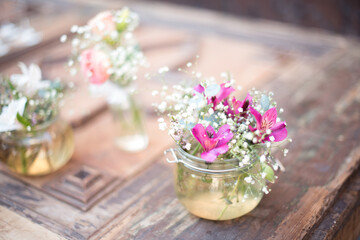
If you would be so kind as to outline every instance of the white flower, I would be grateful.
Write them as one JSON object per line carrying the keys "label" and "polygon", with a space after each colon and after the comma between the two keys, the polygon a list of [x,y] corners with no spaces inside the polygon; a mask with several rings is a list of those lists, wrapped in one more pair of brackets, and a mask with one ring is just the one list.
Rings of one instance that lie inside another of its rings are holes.
{"label": "white flower", "polygon": [[66,36],[65,34],[60,37],[60,42],[65,43],[67,39],[67,34]]}
{"label": "white flower", "polygon": [[184,150],[185,149],[189,151],[191,149],[191,145],[192,144],[188,143],[184,146]]}
{"label": "white flower", "polygon": [[165,66],[160,68],[159,67],[158,73],[161,74],[169,71],[169,67]]}
{"label": "white flower", "polygon": [[163,131],[165,131],[167,127],[167,126],[166,122],[160,122],[159,125],[159,129]]}
{"label": "white flower", "polygon": [[261,155],[260,160],[261,163],[264,163],[266,159],[265,155]]}
{"label": "white flower", "polygon": [[22,72],[22,74],[14,74],[10,77],[11,81],[16,87],[17,90],[21,92],[25,95],[29,97],[31,97],[40,89],[46,88],[49,87],[50,83],[49,81],[42,81],[41,76],[41,71],[39,67],[35,64],[31,64],[28,69],[25,64],[21,62],[20,61],[19,66]]}
{"label": "white flower", "polygon": [[249,176],[244,178],[245,182],[250,183],[252,182],[252,178],[253,177]]}
{"label": "white flower", "polygon": [[17,100],[12,100],[8,106],[3,108],[3,109],[0,115],[0,132],[10,131],[16,129],[21,128],[21,125],[17,123],[16,118],[17,113],[18,113],[22,116],[24,111],[27,100],[25,97],[23,97]]}
{"label": "white flower", "polygon": [[250,157],[248,156],[250,155],[245,155],[242,161],[242,163],[246,165],[249,164]]}
{"label": "white flower", "polygon": [[270,136],[269,139],[271,142],[275,141],[275,140],[274,136]]}

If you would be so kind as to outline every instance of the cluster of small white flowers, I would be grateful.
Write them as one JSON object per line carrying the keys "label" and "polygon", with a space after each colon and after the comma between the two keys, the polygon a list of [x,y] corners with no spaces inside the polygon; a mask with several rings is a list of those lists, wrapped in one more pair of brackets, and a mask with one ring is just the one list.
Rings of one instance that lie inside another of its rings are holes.
{"label": "cluster of small white flowers", "polygon": [[111,69],[110,67],[108,71],[110,75],[111,80],[120,85],[126,85],[131,82],[137,79],[137,73],[139,66],[145,66],[146,62],[145,58],[143,54],[137,46],[132,45],[128,46],[120,46],[110,52],[110,59],[112,63]]}

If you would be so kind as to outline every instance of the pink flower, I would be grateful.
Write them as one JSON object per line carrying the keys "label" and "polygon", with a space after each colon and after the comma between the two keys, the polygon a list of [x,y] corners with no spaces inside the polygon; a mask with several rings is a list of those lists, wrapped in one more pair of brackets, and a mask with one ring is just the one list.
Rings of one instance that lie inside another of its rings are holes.
{"label": "pink flower", "polygon": [[195,86],[194,89],[196,91],[200,93],[200,94],[204,93],[205,90],[204,87],[199,84]]}
{"label": "pink flower", "polygon": [[90,82],[94,84],[101,84],[105,82],[109,78],[108,69],[110,66],[110,61],[106,54],[103,52],[98,50],[92,49],[88,49],[82,52],[80,62],[81,68],[83,75],[89,78]]}
{"label": "pink flower", "polygon": [[98,13],[93,19],[89,20],[88,25],[90,26],[91,30],[95,35],[104,36],[115,30],[116,30],[116,25],[113,19],[113,15],[110,10]]}
{"label": "pink flower", "polygon": [[230,129],[230,126],[226,124],[221,127],[220,128],[217,133],[215,131],[211,125],[210,125],[205,129],[202,124],[197,124],[192,130],[193,135],[200,144],[201,144],[205,151],[201,153],[201,157],[207,162],[212,162],[221,154],[226,153],[229,149],[227,143],[232,139],[233,135]]}
{"label": "pink flower", "polygon": [[[213,103],[213,107],[215,110],[215,108],[218,104],[229,96],[235,90],[232,86],[226,87],[226,83],[223,83],[219,86],[221,87],[219,92],[216,94],[218,95],[208,98],[208,104]],[[194,89],[196,91],[200,93],[204,93],[205,90],[204,87],[199,84],[200,85],[195,86]]]}
{"label": "pink flower", "polygon": [[[248,93],[246,97],[243,101],[238,100],[237,101],[235,97],[233,97],[232,102],[232,106],[233,110],[229,107],[227,111],[227,114],[231,114],[233,116],[236,114],[238,114],[243,117],[246,117],[247,115],[246,111],[247,112],[252,103],[252,98],[249,93]],[[227,101],[226,102],[224,105],[229,105]]]}
{"label": "pink flower", "polygon": [[[262,140],[262,142],[271,140],[273,138],[273,142],[278,142],[284,140],[287,136],[286,122],[276,122],[277,116],[277,112],[276,108],[272,108],[265,112],[263,116],[257,111],[253,108],[249,108],[251,113],[255,118],[256,122],[256,128],[254,128],[249,125],[250,131],[254,132],[258,130],[260,131],[260,139],[263,135],[267,135]],[[267,130],[271,130],[270,134],[266,134]]]}

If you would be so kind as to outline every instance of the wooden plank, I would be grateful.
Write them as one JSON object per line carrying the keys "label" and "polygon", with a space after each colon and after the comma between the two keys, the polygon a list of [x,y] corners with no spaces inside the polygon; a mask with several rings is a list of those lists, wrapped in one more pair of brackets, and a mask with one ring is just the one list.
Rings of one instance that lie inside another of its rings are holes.
{"label": "wooden plank", "polygon": [[345,186],[343,186],[333,205],[328,209],[327,213],[322,216],[322,219],[317,226],[313,229],[309,235],[309,239],[356,239],[360,234],[360,200],[359,202],[360,196],[359,197],[360,189],[360,168],[358,168],[347,182]]}
{"label": "wooden plank", "polygon": [[[0,206],[0,216],[1,214],[0,223],[0,240],[15,240],[19,239],[28,240],[32,239],[45,240],[59,240],[66,239],[61,236],[52,232],[49,230],[25,218],[20,218],[17,214],[2,206]],[[16,230],[13,229],[16,225]]]}

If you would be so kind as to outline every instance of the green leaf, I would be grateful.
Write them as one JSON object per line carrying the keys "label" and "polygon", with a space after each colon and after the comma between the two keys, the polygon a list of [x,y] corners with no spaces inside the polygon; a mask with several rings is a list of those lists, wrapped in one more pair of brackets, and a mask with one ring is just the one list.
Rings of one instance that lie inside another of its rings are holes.
{"label": "green leaf", "polygon": [[30,120],[29,120],[26,118],[22,116],[18,113],[17,113],[16,117],[19,123],[21,123],[25,128],[29,126],[31,126],[31,124]]}
{"label": "green leaf", "polygon": [[275,179],[275,175],[273,169],[268,165],[264,163],[262,163],[262,168],[263,172],[267,173],[266,174],[265,179],[272,183],[274,183]]}

